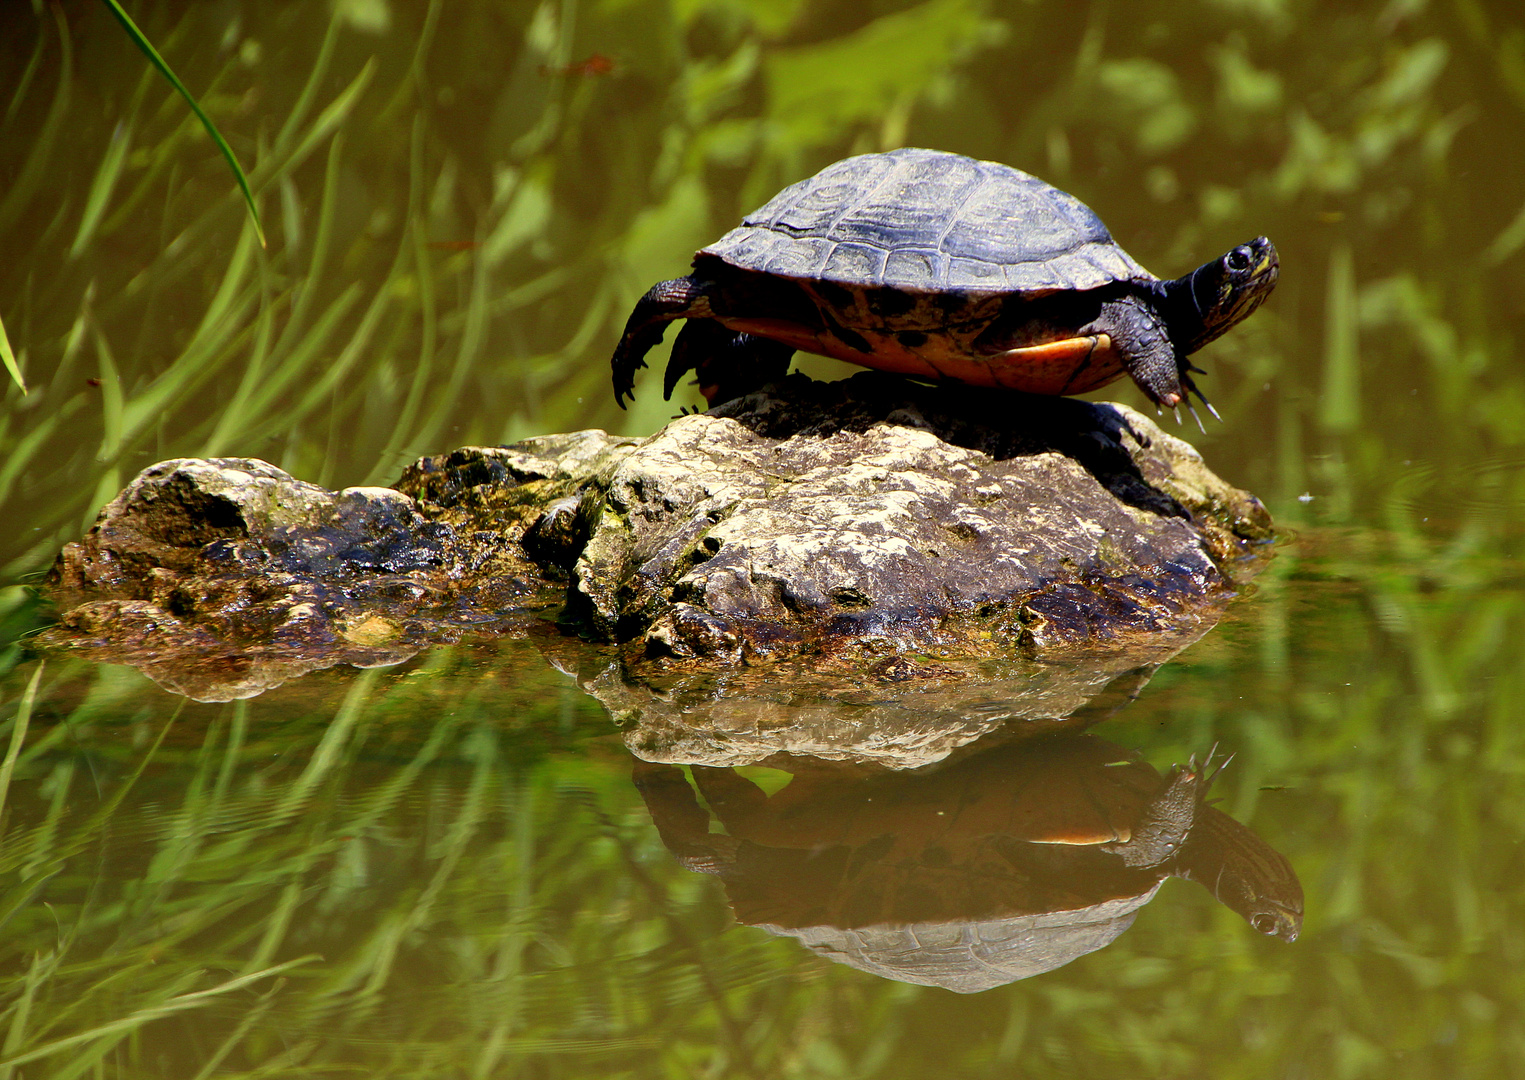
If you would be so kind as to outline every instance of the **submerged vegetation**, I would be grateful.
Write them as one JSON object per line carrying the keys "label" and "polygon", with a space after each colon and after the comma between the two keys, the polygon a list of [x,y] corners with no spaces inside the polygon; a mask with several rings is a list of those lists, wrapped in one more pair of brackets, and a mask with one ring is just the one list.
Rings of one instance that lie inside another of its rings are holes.
{"label": "submerged vegetation", "polygon": [[[0,375],[0,499],[11,523],[0,545],[0,1076],[493,1075],[1067,1076],[1504,1076],[1525,1073],[1520,845],[1525,839],[1522,530],[1525,490],[1525,34],[1506,0],[1219,0],[1046,6],[958,0],[862,4],[773,0],[398,4],[379,0],[124,4],[245,161],[270,245],[262,250],[227,167],[178,97],[126,42],[103,5],[37,1],[0,9],[0,319],[29,392]],[[728,920],[717,884],[679,868],[656,839],[607,716],[524,644],[442,650],[392,670],[315,675],[257,700],[214,706],[177,702],[132,672],[27,654],[37,604],[15,581],[40,570],[143,465],[182,454],[258,456],[324,486],[390,482],[415,455],[592,424],[644,434],[678,409],[648,387],[628,415],[613,406],[607,357],[633,299],[778,188],[849,152],[925,144],[1024,167],[1085,200],[1144,265],[1171,275],[1262,232],[1282,251],[1283,279],[1270,304],[1202,357],[1225,424],[1198,440],[1217,472],[1262,496],[1295,535],[1230,620],[1157,678],[1107,732],[1165,767],[1217,741],[1239,754],[1216,793],[1289,856],[1309,892],[1306,932],[1293,948],[1259,940],[1209,898],[1169,886],[1118,943],[1055,974],[967,999],[872,979]]]}
{"label": "submerged vegetation", "polygon": [[[661,845],[631,779],[632,760],[603,712],[525,644],[439,650],[403,667],[349,676],[325,672],[248,702],[177,705],[132,672],[51,659],[42,671],[10,794],[0,866],[0,1029],[14,1076],[233,1076],[352,1071],[395,1077],[545,1075],[1010,1076],[1014,1067],[1052,1075],[1328,1075],[1345,1077],[1511,1075],[1525,1065],[1518,847],[1525,839],[1519,666],[1486,644],[1525,631],[1525,599],[1517,588],[1480,602],[1481,583],[1449,595],[1415,595],[1425,564],[1369,559],[1358,543],[1306,549],[1237,619],[1172,666],[1104,730],[1164,766],[1216,742],[1239,753],[1216,787],[1224,807],[1286,850],[1309,892],[1308,922],[1296,946],[1264,940],[1197,887],[1171,882],[1117,943],[1058,972],[966,999],[877,979],[810,956],[794,942],[730,923],[718,880],[682,870]],[[0,710],[9,719],[27,686],[17,680]]]}

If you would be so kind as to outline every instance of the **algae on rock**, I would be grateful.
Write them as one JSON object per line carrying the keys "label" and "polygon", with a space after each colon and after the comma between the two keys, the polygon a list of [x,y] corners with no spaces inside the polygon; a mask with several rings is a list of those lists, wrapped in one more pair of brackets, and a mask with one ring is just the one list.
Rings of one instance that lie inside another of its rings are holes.
{"label": "algae on rock", "polygon": [[830,385],[798,376],[700,415],[682,416],[643,441],[588,431],[532,439],[509,447],[468,447],[411,465],[395,487],[323,491],[256,459],[174,460],[146,469],[59,558],[50,580],[62,617],[45,641],[140,665],[171,687],[202,698],[246,696],[314,667],[394,662],[430,644],[473,634],[516,633],[553,616],[567,630],[620,647],[628,664],[712,667],[796,658],[846,679],[895,663],[911,674],[951,660],[1122,650],[1201,631],[1258,565],[1272,528],[1260,502],[1215,477],[1192,448],[1125,406],[917,384],[871,371]]}

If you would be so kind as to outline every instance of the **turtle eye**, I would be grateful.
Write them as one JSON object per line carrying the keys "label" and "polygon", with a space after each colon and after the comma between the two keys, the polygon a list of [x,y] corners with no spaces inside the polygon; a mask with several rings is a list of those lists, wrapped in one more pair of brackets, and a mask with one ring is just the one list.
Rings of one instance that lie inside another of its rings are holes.
{"label": "turtle eye", "polygon": [[1227,255],[1226,262],[1228,269],[1235,272],[1241,272],[1250,268],[1250,260],[1246,252],[1241,248],[1236,248]]}

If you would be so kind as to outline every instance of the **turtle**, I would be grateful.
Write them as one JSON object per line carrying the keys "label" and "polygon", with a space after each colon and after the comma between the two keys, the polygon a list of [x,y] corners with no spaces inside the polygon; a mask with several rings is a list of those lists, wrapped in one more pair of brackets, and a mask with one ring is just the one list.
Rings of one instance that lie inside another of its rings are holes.
{"label": "turtle", "polygon": [[[1123,932],[1168,876],[1195,880],[1259,932],[1291,943],[1302,928],[1303,893],[1292,865],[1255,833],[1206,801],[1222,765],[1213,751],[1163,775],[1135,754],[1093,735],[1061,733],[997,745],[937,768],[865,775],[845,763],[791,759],[792,782],[770,795],[731,769],[692,764],[692,780],[708,811],[678,768],[637,760],[633,775],[664,843],[688,869],[720,876],[738,920],[795,938],[828,958],[895,979],[973,992],[1052,969],[1105,945]],[[712,813],[726,832],[710,831]]]}
{"label": "turtle", "polygon": [[846,158],[783,190],[719,240],[695,253],[691,275],[655,284],[636,304],[612,358],[614,391],[621,408],[633,394],[634,375],[671,320],[688,319],[675,341],[664,381],[665,396],[693,369],[711,406],[784,377],[796,349],[916,377],[1051,395],[1077,394],[1100,388],[1127,373],[1156,407],[1176,408],[1194,394],[1217,416],[1193,380],[1189,356],[1256,310],[1274,288],[1280,263],[1273,243],[1262,235],[1174,280],[1159,280],[1118,246],[1099,217],[1075,197],[1011,166],[929,149],[907,148]]}

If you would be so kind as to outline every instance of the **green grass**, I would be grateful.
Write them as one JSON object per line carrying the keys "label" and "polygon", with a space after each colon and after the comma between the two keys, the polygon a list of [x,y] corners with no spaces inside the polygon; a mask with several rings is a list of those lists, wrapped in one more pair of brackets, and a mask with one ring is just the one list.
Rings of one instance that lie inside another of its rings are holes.
{"label": "green grass", "polygon": [[[1013,1068],[1091,1076],[1320,1074],[1353,1077],[1507,1075],[1525,1063],[1515,849],[1525,838],[1520,680],[1510,643],[1521,633],[1525,599],[1493,546],[1445,552],[1411,529],[1384,534],[1314,530],[1278,558],[1253,603],[1172,665],[1101,732],[1165,765],[1216,741],[1238,754],[1216,790],[1224,806],[1290,855],[1309,893],[1305,935],[1294,947],[1260,939],[1194,886],[1171,882],[1117,943],[1055,974],[967,999],[857,974],[756,929],[730,927],[715,879],[682,870],[659,845],[608,717],[526,643],[440,650],[397,669],[315,675],[249,702],[180,704],[132,672],[60,659],[22,666],[7,679],[0,731],[14,762],[0,857],[0,1064],[18,1075],[243,1076],[263,1070],[380,1075],[732,1075],[920,1077],[939,1069],[977,1077],[1010,1075]],[[1244,1026],[1259,1034],[1246,1058]]]}
{"label": "green grass", "polygon": [[[176,91],[124,44],[115,24],[74,21],[61,4],[0,11],[12,47],[0,60],[0,343],[9,376],[0,405],[0,580],[38,572],[142,466],[189,453],[260,456],[325,485],[389,482],[414,455],[590,425],[649,432],[673,412],[648,371],[629,415],[610,401],[607,355],[634,298],[779,187],[842,155],[905,141],[1010,161],[1076,192],[1146,266],[1172,275],[1261,232],[1282,248],[1283,282],[1268,305],[1202,357],[1226,423],[1198,442],[1218,472],[1262,495],[1300,543],[1279,555],[1232,620],[1158,678],[1113,730],[1166,765],[1219,739],[1241,752],[1218,794],[1293,856],[1311,896],[1305,940],[1281,952],[1187,889],[1167,889],[1117,945],[1048,979],[966,1001],[860,976],[726,920],[713,880],[680,870],[659,847],[602,712],[526,651],[443,650],[394,671],[315,675],[255,702],[179,706],[130,671],[31,658],[21,636],[44,616],[22,588],[0,589],[0,1064],[7,1076],[467,1075],[1204,1075],[1508,1075],[1525,1070],[1516,849],[1525,832],[1518,662],[1525,386],[1517,361],[1522,263],[1519,140],[1518,41],[1503,4],[1298,9],[1277,3],[1205,9],[912,4],[879,20],[831,5],[390,5],[390,32],[361,29],[340,5],[311,1],[248,6],[127,4],[248,169],[246,206]],[[562,74],[594,51],[615,57],[608,77]]]}
{"label": "green grass", "polygon": [[26,385],[17,359],[14,353],[4,328],[3,322],[0,322],[0,362],[2,362],[17,388],[26,394]]}
{"label": "green grass", "polygon": [[[261,246],[266,246],[258,211],[247,178],[233,151],[213,121],[117,0],[102,0],[107,8],[121,25],[129,38],[144,54],[159,73],[170,83],[191,109],[229,165],[244,199]],[[125,137],[119,132],[113,135],[113,142],[92,187],[81,222],[79,234],[71,250],[71,255],[77,255],[98,222],[120,171],[126,144]]]}

